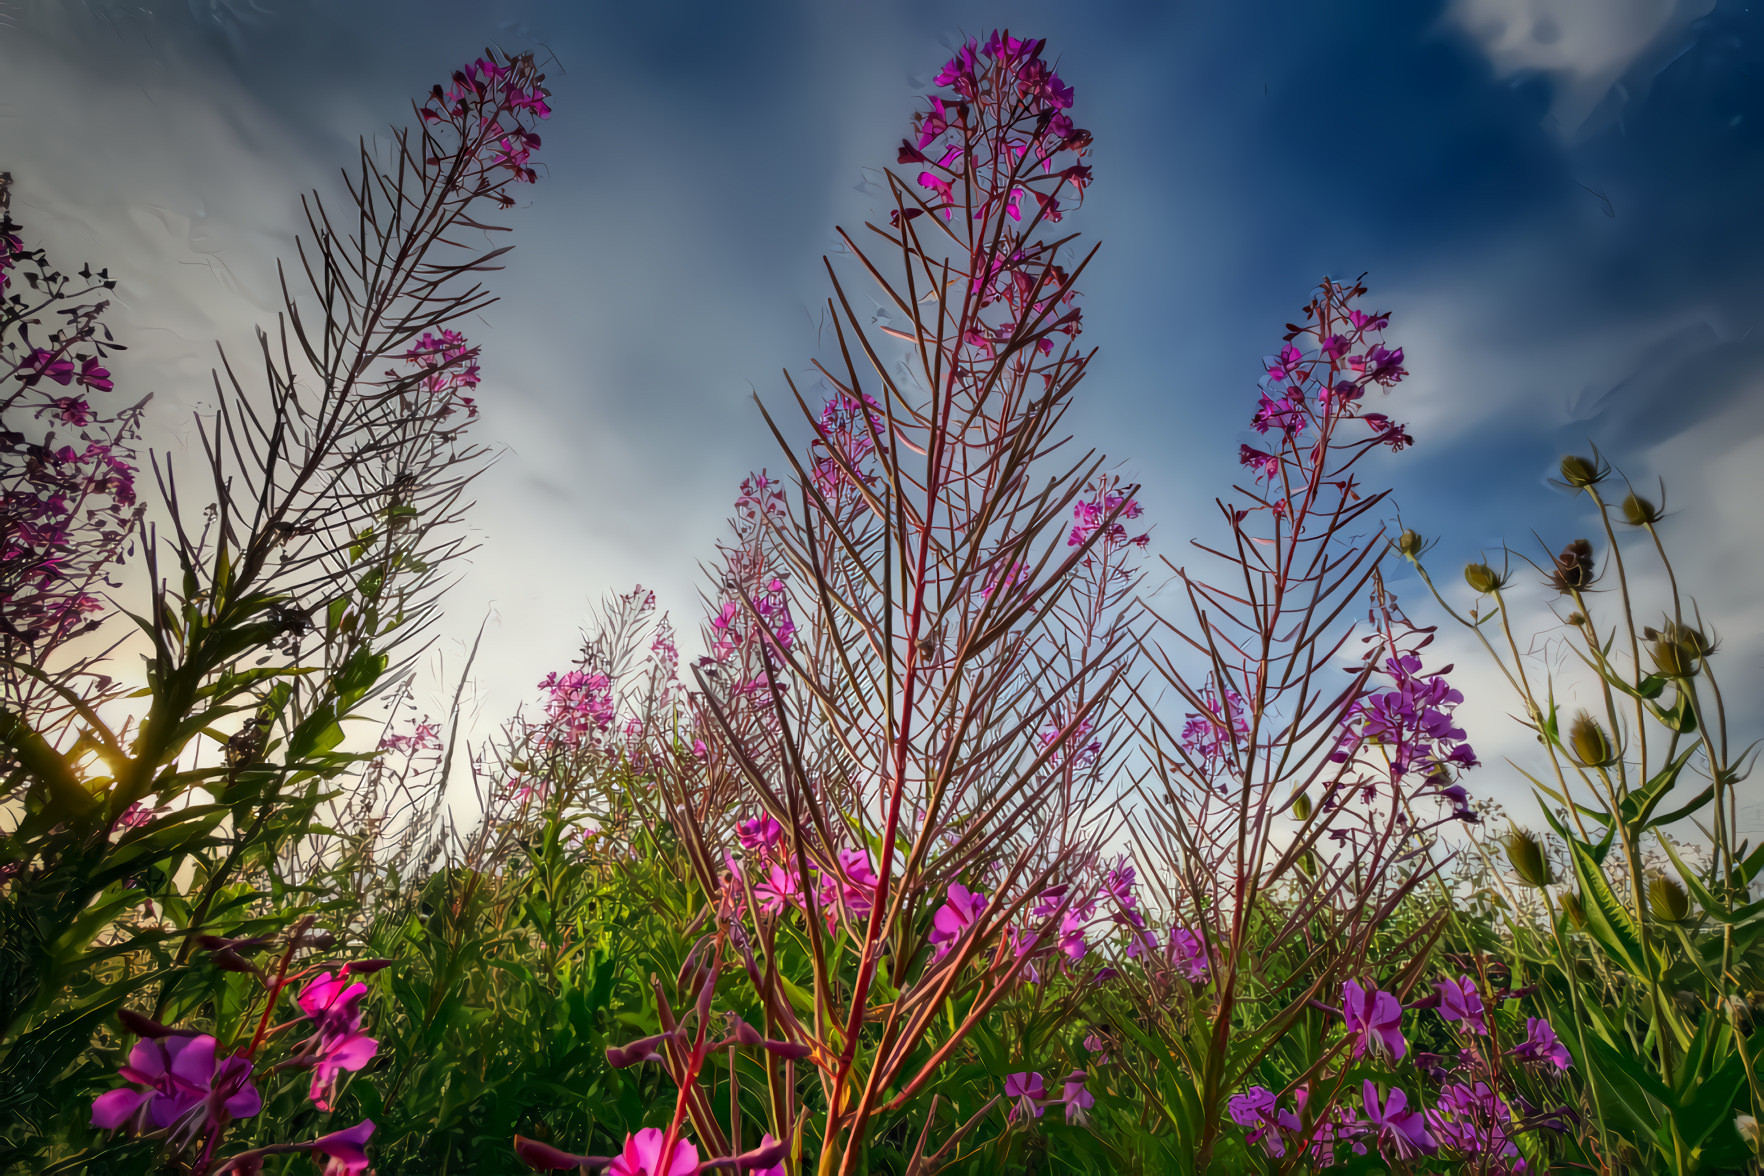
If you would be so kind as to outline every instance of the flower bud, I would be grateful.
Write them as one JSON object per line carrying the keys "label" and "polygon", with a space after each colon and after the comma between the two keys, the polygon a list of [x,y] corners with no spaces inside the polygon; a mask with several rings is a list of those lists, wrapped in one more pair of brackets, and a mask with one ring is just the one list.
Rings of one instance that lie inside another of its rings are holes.
{"label": "flower bud", "polygon": [[1593,768],[1603,767],[1615,762],[1617,757],[1611,741],[1602,727],[1588,712],[1581,710],[1570,726],[1570,745],[1575,755],[1583,765]]}
{"label": "flower bud", "polygon": [[1595,460],[1575,455],[1569,455],[1562,458],[1559,467],[1562,478],[1570,487],[1581,489],[1595,485],[1604,478],[1608,470]]}
{"label": "flower bud", "polygon": [[609,1067],[616,1069],[626,1068],[651,1060],[659,1060],[659,1048],[675,1035],[671,1033],[663,1033],[633,1041],[623,1047],[609,1046],[606,1051],[606,1056]]}
{"label": "flower bud", "polygon": [[1673,924],[1685,922],[1690,916],[1689,898],[1684,888],[1679,882],[1664,875],[1656,874],[1649,883],[1649,904],[1655,919]]}
{"label": "flower bud", "polygon": [[1565,892],[1560,897],[1560,906],[1572,924],[1577,928],[1584,929],[1586,925],[1586,918],[1580,895],[1576,892]]}
{"label": "flower bud", "polygon": [[1635,526],[1649,525],[1657,522],[1662,517],[1657,507],[1648,500],[1632,492],[1623,500],[1622,509],[1626,521]]}
{"label": "flower bud", "polygon": [[1425,541],[1419,533],[1412,529],[1405,529],[1394,542],[1398,553],[1404,557],[1413,560],[1421,554],[1425,546]]}
{"label": "flower bud", "polygon": [[1528,831],[1515,827],[1503,838],[1510,864],[1521,880],[1528,885],[1540,888],[1551,884],[1555,879],[1541,842]]}
{"label": "flower bud", "polygon": [[1300,821],[1306,821],[1312,813],[1312,803],[1307,793],[1300,792],[1293,800],[1292,811],[1295,818]]}
{"label": "flower bud", "polygon": [[1764,1149],[1764,1129],[1756,1118],[1743,1112],[1735,1115],[1734,1125],[1736,1130],[1748,1147],[1757,1153]]}
{"label": "flower bud", "polygon": [[1566,619],[1566,623],[1572,626],[1579,627],[1588,624],[1588,619],[1584,613],[1577,611],[1572,611]]}
{"label": "flower bud", "polygon": [[1487,564],[1474,562],[1467,565],[1464,572],[1465,580],[1474,591],[1483,594],[1489,594],[1498,591],[1504,584],[1503,578]]}

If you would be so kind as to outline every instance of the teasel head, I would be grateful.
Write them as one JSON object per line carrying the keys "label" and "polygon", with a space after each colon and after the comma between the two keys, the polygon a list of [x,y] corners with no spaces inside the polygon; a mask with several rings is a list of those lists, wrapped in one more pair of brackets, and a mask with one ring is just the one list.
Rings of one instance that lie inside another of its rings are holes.
{"label": "teasel head", "polygon": [[1667,678],[1689,678],[1699,671],[1699,662],[1714,651],[1714,643],[1699,629],[1668,621],[1663,630],[1656,630],[1651,627],[1644,629],[1644,635],[1651,643],[1651,654],[1659,673]]}
{"label": "teasel head", "polygon": [[1548,582],[1549,586],[1566,595],[1573,594],[1590,588],[1597,578],[1593,563],[1593,551],[1590,541],[1583,538],[1569,543],[1557,557]]}
{"label": "teasel head", "polygon": [[1401,556],[1412,561],[1417,560],[1429,545],[1421,534],[1411,528],[1403,530],[1397,538],[1393,541],[1393,545]]}
{"label": "teasel head", "polygon": [[1596,719],[1583,709],[1577,714],[1570,727],[1569,738],[1570,747],[1580,763],[1589,768],[1598,768],[1608,766],[1617,760],[1617,752],[1610,737]]}
{"label": "teasel head", "polygon": [[1563,482],[1575,490],[1584,489],[1596,485],[1609,475],[1610,469],[1596,454],[1591,458],[1574,455],[1566,455],[1560,460],[1559,469]]}
{"label": "teasel head", "polygon": [[1690,901],[1686,890],[1678,881],[1663,874],[1656,874],[1650,879],[1648,891],[1650,908],[1655,918],[1662,922],[1676,924],[1686,922],[1690,916]]}
{"label": "teasel head", "polygon": [[1542,888],[1553,883],[1555,878],[1541,842],[1527,830],[1515,827],[1505,835],[1504,842],[1509,862],[1521,881],[1532,887]]}
{"label": "teasel head", "polygon": [[1621,507],[1625,520],[1633,526],[1648,526],[1659,522],[1662,516],[1660,509],[1649,500],[1631,491],[1624,499]]}
{"label": "teasel head", "polygon": [[1490,565],[1480,562],[1472,562],[1467,565],[1464,571],[1464,577],[1467,583],[1474,591],[1484,595],[1495,593],[1502,589],[1507,581],[1504,574],[1495,572]]}

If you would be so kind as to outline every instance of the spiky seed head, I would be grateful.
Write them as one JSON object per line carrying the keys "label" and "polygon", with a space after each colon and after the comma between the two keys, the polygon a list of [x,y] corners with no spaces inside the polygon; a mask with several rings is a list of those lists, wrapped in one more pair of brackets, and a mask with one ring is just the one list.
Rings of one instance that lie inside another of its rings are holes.
{"label": "spiky seed head", "polygon": [[1503,578],[1485,563],[1474,562],[1467,565],[1464,572],[1465,580],[1473,590],[1481,594],[1491,594],[1501,589],[1504,584]]}
{"label": "spiky seed head", "polygon": [[1608,766],[1616,760],[1616,752],[1611,740],[1601,725],[1588,712],[1581,710],[1570,725],[1570,745],[1575,755],[1583,765],[1593,768]]}
{"label": "spiky seed head", "polygon": [[1509,861],[1515,872],[1524,883],[1530,886],[1540,888],[1550,885],[1555,879],[1542,845],[1538,838],[1527,830],[1515,827],[1505,835],[1504,841]]}
{"label": "spiky seed head", "polygon": [[1595,485],[1602,480],[1608,471],[1594,459],[1573,455],[1562,457],[1559,468],[1563,481],[1575,489],[1581,489]]}
{"label": "spiky seed head", "polygon": [[1675,924],[1684,922],[1690,917],[1690,902],[1685,888],[1676,880],[1661,874],[1655,874],[1649,882],[1649,907],[1657,920]]}
{"label": "spiky seed head", "polygon": [[1628,523],[1635,526],[1643,526],[1657,523],[1662,517],[1658,508],[1649,500],[1632,492],[1627,495],[1622,504],[1623,515]]}

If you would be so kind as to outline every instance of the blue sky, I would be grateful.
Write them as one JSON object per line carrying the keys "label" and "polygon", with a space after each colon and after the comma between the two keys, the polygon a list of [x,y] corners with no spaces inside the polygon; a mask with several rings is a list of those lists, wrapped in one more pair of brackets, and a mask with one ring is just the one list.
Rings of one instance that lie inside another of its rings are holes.
{"label": "blue sky", "polygon": [[[408,116],[408,100],[487,44],[551,54],[554,116],[545,128],[546,177],[513,219],[517,247],[495,306],[471,332],[485,346],[484,437],[508,451],[481,487],[482,551],[452,603],[457,632],[493,614],[482,706],[499,714],[568,655],[587,600],[637,581],[658,587],[664,606],[691,616],[697,561],[710,552],[735,485],[749,468],[779,464],[747,397],[776,395],[813,352],[832,226],[859,224],[874,207],[873,170],[888,164],[918,95],[958,35],[1000,27],[1047,38],[1095,141],[1095,183],[1072,226],[1104,244],[1087,282],[1086,339],[1102,349],[1073,420],[1083,441],[1123,461],[1173,559],[1234,475],[1262,358],[1322,275],[1366,278],[1414,372],[1388,411],[1411,422],[1417,446],[1383,463],[1407,523],[1441,540],[1432,561],[1447,573],[1504,542],[1558,546],[1588,530],[1584,506],[1545,484],[1560,453],[1594,443],[1641,482],[1666,477],[1689,582],[1726,637],[1729,681],[1764,685],[1764,330],[1764,48],[1757,15],[1731,0],[1364,0],[1360,2],[667,4],[242,0],[0,0],[0,166],[16,174],[18,216],[65,259],[90,258],[123,278],[117,324],[139,343],[118,372],[166,408],[162,446],[181,446],[176,407],[202,404],[214,338],[244,346],[252,323],[273,313],[272,259],[290,245],[301,187],[330,189],[357,136]],[[1507,703],[1477,669],[1465,668],[1479,739],[1498,747]]]}

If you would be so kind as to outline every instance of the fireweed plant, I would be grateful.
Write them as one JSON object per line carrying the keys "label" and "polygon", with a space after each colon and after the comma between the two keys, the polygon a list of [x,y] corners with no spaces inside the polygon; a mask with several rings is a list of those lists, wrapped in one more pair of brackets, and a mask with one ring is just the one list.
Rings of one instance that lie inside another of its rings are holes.
{"label": "fireweed plant", "polygon": [[[1597,454],[1562,458],[1559,484],[1592,505],[1598,540],[1577,539],[1535,561],[1515,551],[1465,567],[1471,602],[1441,605],[1474,633],[1519,700],[1516,715],[1543,748],[1538,764],[1518,766],[1532,784],[1547,831],[1543,838],[1521,826],[1486,831],[1479,882],[1493,888],[1494,927],[1556,1024],[1575,1026],[1567,1044],[1585,1071],[1587,1124],[1581,1142],[1588,1160],[1605,1171],[1730,1172],[1758,1159],[1761,1092],[1752,1006],[1764,984],[1764,904],[1756,900],[1764,850],[1737,839],[1738,791],[1756,747],[1730,741],[1727,709],[1717,674],[1718,643],[1681,587],[1662,538],[1663,506],[1635,491]],[[1560,625],[1535,635],[1516,631],[1513,599],[1540,587]],[[1467,947],[1494,949],[1488,929]],[[1417,569],[1434,585],[1412,544]]]}
{"label": "fireweed plant", "polygon": [[[5,798],[0,882],[0,1102],[9,1159],[40,1155],[53,1144],[34,1130],[84,1077],[70,1070],[128,1002],[141,1006],[122,1027],[135,1040],[124,1073],[142,1100],[107,1095],[92,1108],[91,1125],[120,1132],[185,1172],[256,1171],[265,1149],[318,1148],[334,1172],[363,1170],[364,1122],[345,1147],[258,1137],[259,1057],[291,972],[311,971],[301,913],[314,896],[286,886],[276,859],[310,830],[337,782],[364,760],[343,748],[345,722],[361,715],[433,618],[447,562],[463,552],[462,497],[485,452],[466,440],[479,354],[453,327],[493,301],[479,280],[501,252],[472,242],[501,227],[485,217],[538,177],[529,160],[549,106],[532,58],[487,54],[418,104],[417,129],[396,131],[385,150],[363,144],[343,220],[315,194],[305,202],[309,234],[283,278],[284,315],[257,339],[263,386],[250,392],[230,356],[214,376],[219,408],[196,421],[206,463],[195,478],[155,460],[165,528],[132,526],[132,416],[104,416],[85,396],[110,387],[96,303],[23,246],[10,220],[4,235],[8,282],[27,281],[5,316],[7,708],[0,716]],[[126,695],[72,650],[57,658],[79,615],[125,614],[145,648],[145,685]],[[346,1015],[317,1015],[318,1037],[275,1065],[317,1067],[312,1105],[328,1112],[337,1074],[361,1068],[358,995]],[[133,610],[104,591],[101,569],[135,542],[151,598]],[[38,432],[46,414],[60,427],[88,429],[84,452]],[[286,942],[279,971],[254,964],[247,952]],[[90,1152],[64,1161],[67,1171],[91,1162]]]}
{"label": "fireweed plant", "polygon": [[[1557,832],[1591,862],[1573,894],[1515,887],[1444,839],[1481,819],[1461,777],[1477,760],[1452,715],[1461,698],[1379,573],[1389,550],[1420,558],[1413,532],[1388,541],[1369,456],[1412,443],[1382,404],[1407,373],[1359,285],[1325,282],[1263,367],[1241,483],[1219,499],[1221,528],[1146,606],[1140,599],[1150,534],[1132,485],[1061,430],[1088,364],[1077,285],[1091,257],[1062,227],[1090,184],[1089,138],[1044,44],[1001,33],[959,48],[882,178],[889,204],[828,263],[830,346],[809,386],[785,376],[800,421],[769,414],[783,462],[741,484],[728,536],[707,563],[700,658],[682,667],[673,628],[644,589],[608,600],[571,660],[535,683],[535,703],[475,746],[460,739],[465,677],[439,720],[415,711],[407,668],[437,607],[482,449],[468,441],[479,350],[458,333],[500,251],[475,244],[534,171],[547,92],[531,58],[487,54],[435,89],[384,153],[364,146],[344,222],[314,198],[280,323],[259,337],[263,390],[223,362],[198,478],[153,460],[157,531],[135,497],[137,409],[112,405],[102,274],[58,275],[9,219],[0,230],[5,385],[0,1003],[0,1164],[34,1172],[609,1172],[621,1176],[1041,1171],[1158,1172],[1721,1170],[1757,1111],[1744,994],[1757,987],[1750,885],[1761,857],[1731,842],[1735,766],[1701,631],[1681,611],[1629,640],[1655,667],[1611,678],[1612,644],[1579,620],[1594,678],[1672,731],[1640,750],[1615,716],[1544,733],[1564,758]],[[1671,886],[1654,876],[1686,856],[1661,827],[1708,811],[1727,848]],[[1584,616],[1595,562],[1574,546],[1550,573]],[[1662,815],[1658,797],[1707,763],[1707,789]],[[132,693],[108,664],[139,645],[147,673]],[[1651,534],[1657,511],[1624,506]]]}

